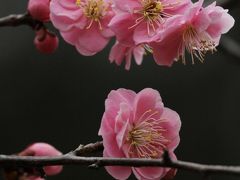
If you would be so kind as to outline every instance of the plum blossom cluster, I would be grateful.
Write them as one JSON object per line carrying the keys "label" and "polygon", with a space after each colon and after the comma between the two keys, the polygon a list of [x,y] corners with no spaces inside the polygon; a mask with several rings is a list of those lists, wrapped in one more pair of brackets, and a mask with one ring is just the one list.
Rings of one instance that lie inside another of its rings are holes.
{"label": "plum blossom cluster", "polygon": [[79,53],[86,56],[91,56],[103,50],[113,36],[117,40],[111,50],[109,60],[119,65],[124,61],[126,61],[125,69],[130,69],[132,56],[138,65],[142,64],[143,56],[147,52],[152,53],[155,61],[158,65],[170,66],[176,61],[182,61],[185,65],[186,61],[186,52],[190,54],[192,63],[196,60],[203,62],[205,54],[209,52],[212,53],[216,51],[221,35],[228,32],[234,26],[234,20],[232,16],[228,14],[228,10],[223,9],[222,7],[216,6],[216,2],[204,7],[203,0],[194,3],[189,0],[51,0],[50,5],[50,18],[53,24],[60,32],[65,41],[76,47]]}
{"label": "plum blossom cluster", "polygon": [[[179,132],[181,125],[180,117],[176,112],[164,106],[161,98],[159,92],[150,88],[146,88],[136,94],[133,90],[121,89],[111,91],[105,102],[105,112],[103,116],[99,133],[103,139],[104,150],[103,155],[104,157],[139,158],[157,159],[162,157],[164,150],[168,150],[171,159],[176,159],[174,152],[180,141]],[[126,179],[131,175],[132,171],[138,180],[156,180],[163,179],[168,180],[173,178],[176,172],[174,169],[157,167],[114,167],[110,166],[105,169],[116,179]]]}

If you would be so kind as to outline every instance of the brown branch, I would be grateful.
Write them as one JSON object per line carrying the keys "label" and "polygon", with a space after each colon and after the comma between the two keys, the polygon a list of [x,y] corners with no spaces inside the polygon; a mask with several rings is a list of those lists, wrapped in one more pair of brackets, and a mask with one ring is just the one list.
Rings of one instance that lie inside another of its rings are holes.
{"label": "brown branch", "polygon": [[81,145],[76,149],[73,151],[72,151],[69,153],[67,154],[78,156],[84,156],[88,155],[92,153],[97,153],[95,152],[103,151],[104,147],[103,149],[103,143],[102,141],[100,142],[92,143],[85,145]]}
{"label": "brown branch", "polygon": [[43,23],[41,21],[35,20],[27,13],[23,13],[25,14],[15,14],[9,15],[5,17],[0,18],[0,27],[8,26],[12,26],[13,27],[23,25],[27,25],[33,28],[34,29],[38,29],[42,27],[43,27]]}
{"label": "brown branch", "polygon": [[86,155],[91,152],[96,151],[102,150],[103,146],[101,141],[96,143],[89,144],[85,146],[81,146],[76,150],[69,153],[61,156],[49,157],[37,157],[27,156],[5,155],[0,155],[0,168],[7,168],[11,167],[15,168],[30,167],[40,167],[52,165],[79,165],[92,167],[97,168],[105,166],[121,166],[144,167],[167,167],[190,171],[204,174],[205,175],[221,174],[230,175],[235,175],[240,176],[240,166],[233,166],[213,165],[209,165],[196,163],[177,160],[172,160],[166,151],[162,159],[153,159],[131,158],[115,158],[93,157],[88,157],[76,156],[76,154]]}

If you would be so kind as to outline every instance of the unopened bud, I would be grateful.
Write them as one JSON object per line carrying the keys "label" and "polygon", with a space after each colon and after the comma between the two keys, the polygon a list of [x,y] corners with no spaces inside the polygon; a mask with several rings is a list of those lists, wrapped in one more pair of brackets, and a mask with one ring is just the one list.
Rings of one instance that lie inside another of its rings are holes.
{"label": "unopened bud", "polygon": [[54,52],[58,47],[59,42],[58,37],[54,34],[45,29],[40,29],[40,30],[36,32],[36,37],[35,35],[34,43],[36,47],[36,49],[40,52],[44,54],[50,54]]}
{"label": "unopened bud", "polygon": [[50,16],[50,10],[49,8],[50,4],[50,0],[29,0],[28,7],[28,11],[31,16],[35,19],[43,22],[49,21],[50,19],[49,14]]}

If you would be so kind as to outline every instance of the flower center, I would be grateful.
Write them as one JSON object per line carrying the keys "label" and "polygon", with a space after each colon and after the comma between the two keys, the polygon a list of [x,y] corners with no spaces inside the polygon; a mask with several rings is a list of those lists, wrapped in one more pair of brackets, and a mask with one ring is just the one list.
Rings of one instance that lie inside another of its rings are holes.
{"label": "flower center", "polygon": [[161,2],[159,1],[144,0],[142,1],[143,7],[144,8],[140,11],[139,11],[142,15],[143,13],[144,18],[150,21],[156,20],[159,16],[159,15],[163,10],[163,6]]}
{"label": "flower center", "polygon": [[100,29],[102,29],[101,20],[104,16],[109,6],[109,5],[104,2],[104,0],[88,0],[85,2],[80,1],[82,0],[76,0],[76,5],[83,9],[83,11],[85,16],[90,19],[90,21],[89,25],[85,28],[88,29],[92,26],[93,22],[97,22],[99,26]]}
{"label": "flower center", "polygon": [[185,49],[191,54],[192,64],[194,64],[194,57],[196,57],[201,63],[202,61],[203,63],[205,54],[210,51],[212,53],[214,53],[216,50],[216,45],[214,41],[210,38],[210,36],[205,33],[203,33],[199,34],[195,28],[191,25],[187,25],[186,28],[183,33],[183,43],[181,51],[182,51],[182,59],[184,64],[186,64],[185,55]]}
{"label": "flower center", "polygon": [[137,10],[136,10],[132,13],[139,14],[140,14],[140,17],[135,20],[135,24],[129,28],[132,28],[136,26],[143,21],[146,21],[147,25],[148,35],[154,35],[150,32],[155,32],[158,27],[165,21],[164,19],[173,16],[170,14],[166,13],[166,10],[173,8],[178,4],[180,0],[176,0],[176,2],[174,3],[169,3],[163,2],[159,0],[141,0],[142,8],[143,9]]}
{"label": "flower center", "polygon": [[[129,155],[130,157],[151,158],[160,158],[163,152],[163,151],[166,147],[166,145],[165,144],[169,141],[163,136],[163,132],[167,131],[165,129],[161,127],[161,123],[166,122],[166,120],[159,119],[155,119],[153,116],[157,114],[159,112],[153,112],[150,110],[144,113],[140,119],[140,123],[136,125],[133,125],[133,127],[131,131],[129,131],[127,138],[127,142],[130,143],[129,151]],[[145,119],[143,121],[142,118],[143,118]],[[145,115],[146,117],[144,118]]]}

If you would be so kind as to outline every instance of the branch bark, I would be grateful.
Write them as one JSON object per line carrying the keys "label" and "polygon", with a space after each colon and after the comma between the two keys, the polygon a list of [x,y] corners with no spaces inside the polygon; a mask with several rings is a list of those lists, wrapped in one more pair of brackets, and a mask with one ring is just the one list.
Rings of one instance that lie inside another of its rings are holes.
{"label": "branch bark", "polygon": [[27,13],[23,13],[25,14],[12,14],[5,17],[0,18],[0,27],[9,26],[15,27],[18,26],[23,25],[27,25],[34,29],[39,29],[39,28],[44,26],[42,22],[37,20],[35,20]]}
{"label": "branch bark", "polygon": [[88,166],[91,168],[98,168],[106,166],[120,166],[143,167],[164,167],[177,168],[175,169],[190,171],[200,173],[208,176],[216,174],[233,175],[240,176],[240,166],[209,165],[196,163],[178,160],[172,160],[166,151],[162,158],[163,159],[154,159],[132,158],[114,158],[94,157],[90,157],[76,156],[79,155],[87,155],[90,153],[97,152],[103,149],[103,145],[101,141],[96,143],[92,143],[85,146],[81,145],[76,150],[61,156],[49,157],[39,157],[27,156],[5,155],[0,155],[0,168],[8,168],[10,167],[15,168],[36,167],[40,167],[54,165],[71,165]]}

